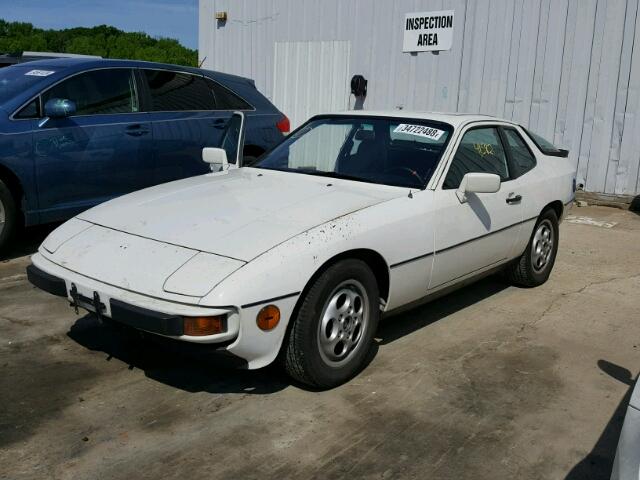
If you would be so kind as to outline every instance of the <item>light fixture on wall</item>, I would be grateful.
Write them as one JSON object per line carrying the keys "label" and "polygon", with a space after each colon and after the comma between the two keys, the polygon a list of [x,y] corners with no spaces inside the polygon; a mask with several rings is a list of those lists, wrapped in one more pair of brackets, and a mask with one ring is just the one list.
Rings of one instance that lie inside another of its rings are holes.
{"label": "light fixture on wall", "polygon": [[222,11],[218,12],[215,12],[215,19],[221,22],[226,22],[228,18],[228,15],[226,11]]}

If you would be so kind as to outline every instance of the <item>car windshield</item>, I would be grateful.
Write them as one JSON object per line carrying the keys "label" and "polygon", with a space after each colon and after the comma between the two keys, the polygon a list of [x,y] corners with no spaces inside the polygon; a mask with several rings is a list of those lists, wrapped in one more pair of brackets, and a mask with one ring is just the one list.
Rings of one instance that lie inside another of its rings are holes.
{"label": "car windshield", "polygon": [[0,69],[0,105],[5,103],[9,100],[13,99],[16,95],[24,91],[34,85],[40,82],[44,82],[48,74],[55,73],[50,70],[42,70],[28,67],[28,65],[17,65],[7,67]]}
{"label": "car windshield", "polygon": [[313,119],[296,131],[270,152],[263,157],[255,167],[389,185],[414,188],[424,188],[434,172],[453,129],[450,125],[426,120],[357,116],[352,117],[335,116]]}

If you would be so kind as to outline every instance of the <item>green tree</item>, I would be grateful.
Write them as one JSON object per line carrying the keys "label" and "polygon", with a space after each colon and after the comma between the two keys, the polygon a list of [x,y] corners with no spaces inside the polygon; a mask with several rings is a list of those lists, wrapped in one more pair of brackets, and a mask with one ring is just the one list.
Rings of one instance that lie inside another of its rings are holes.
{"label": "green tree", "polygon": [[176,40],[168,38],[154,38],[143,32],[125,32],[114,27],[106,25],[102,25],[90,28],[81,27],[59,30],[47,30],[36,28],[31,23],[19,22],[10,22],[0,19],[0,53],[18,54],[24,51],[39,51],[96,55],[107,58],[133,59],[193,66],[197,66],[197,51],[185,47]]}

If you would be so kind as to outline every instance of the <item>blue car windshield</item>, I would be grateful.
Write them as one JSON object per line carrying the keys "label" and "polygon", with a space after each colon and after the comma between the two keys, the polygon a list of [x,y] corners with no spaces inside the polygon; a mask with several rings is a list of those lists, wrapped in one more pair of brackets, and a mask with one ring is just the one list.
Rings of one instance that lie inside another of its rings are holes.
{"label": "blue car windshield", "polygon": [[44,83],[48,75],[54,72],[50,70],[43,70],[31,67],[28,64],[18,65],[0,68],[0,106],[15,97],[15,96],[40,82]]}
{"label": "blue car windshield", "polygon": [[420,119],[358,116],[342,116],[317,117],[296,131],[261,159],[254,167],[389,185],[421,189],[426,187],[440,160],[452,132],[452,127],[447,124]]}

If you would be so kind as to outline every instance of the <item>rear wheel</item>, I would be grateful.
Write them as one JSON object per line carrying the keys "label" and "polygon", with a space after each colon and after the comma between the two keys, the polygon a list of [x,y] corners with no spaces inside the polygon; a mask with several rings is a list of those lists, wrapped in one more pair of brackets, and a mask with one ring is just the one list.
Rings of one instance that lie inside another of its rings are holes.
{"label": "rear wheel", "polygon": [[559,236],[558,219],[555,211],[550,209],[544,211],[538,219],[526,249],[520,257],[506,268],[505,272],[510,281],[515,284],[528,287],[538,286],[546,282],[553,268],[557,253]]}
{"label": "rear wheel", "polygon": [[15,201],[11,192],[4,183],[0,179],[0,253],[5,252],[16,230],[17,224],[17,209]]}
{"label": "rear wheel", "polygon": [[371,347],[379,318],[379,296],[377,283],[371,270],[362,260],[350,259],[339,262],[330,267],[316,279],[304,298],[292,325],[284,350],[284,364],[289,375],[302,382],[316,387],[329,388],[342,384],[360,371],[363,366]]}

